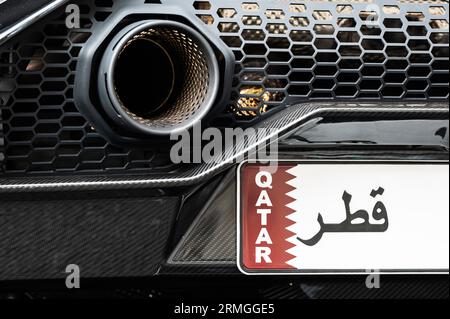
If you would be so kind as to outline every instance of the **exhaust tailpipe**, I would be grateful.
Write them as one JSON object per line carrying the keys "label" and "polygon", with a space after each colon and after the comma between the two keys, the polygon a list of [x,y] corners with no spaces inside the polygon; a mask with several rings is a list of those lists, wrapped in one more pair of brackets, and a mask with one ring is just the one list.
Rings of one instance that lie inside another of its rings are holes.
{"label": "exhaust tailpipe", "polygon": [[177,22],[165,21],[147,21],[130,25],[116,35],[106,50],[100,65],[99,89],[101,101],[105,104],[105,109],[112,119],[129,129],[139,133],[155,134],[162,135],[179,132],[192,126],[203,118],[211,108],[217,95],[219,84],[219,71],[218,64],[211,46],[198,32],[187,26]]}

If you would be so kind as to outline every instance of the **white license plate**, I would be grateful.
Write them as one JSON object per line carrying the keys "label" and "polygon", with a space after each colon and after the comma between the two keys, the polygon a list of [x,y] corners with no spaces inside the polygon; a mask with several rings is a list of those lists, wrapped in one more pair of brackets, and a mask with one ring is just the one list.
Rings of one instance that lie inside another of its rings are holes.
{"label": "white license plate", "polygon": [[369,272],[390,273],[449,273],[449,163],[421,163],[356,162],[351,163],[329,162],[280,162],[268,165],[243,163],[238,171],[238,265],[242,272],[249,274],[350,273],[365,273]]}

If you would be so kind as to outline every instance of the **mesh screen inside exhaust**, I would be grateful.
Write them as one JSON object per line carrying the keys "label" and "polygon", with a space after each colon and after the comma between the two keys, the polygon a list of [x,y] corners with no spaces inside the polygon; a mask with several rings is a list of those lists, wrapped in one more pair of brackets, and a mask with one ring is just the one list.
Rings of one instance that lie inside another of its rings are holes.
{"label": "mesh screen inside exhaust", "polygon": [[[191,118],[193,114],[197,111],[204,101],[208,91],[209,85],[209,74],[208,70],[209,66],[206,61],[205,54],[198,45],[191,37],[181,30],[165,27],[153,27],[136,35],[129,41],[127,45],[133,41],[140,39],[150,39],[161,45],[173,57],[171,62],[175,65],[179,65],[178,72],[175,72],[175,78],[178,74],[183,79],[178,79],[178,82],[173,85],[172,91],[181,87],[181,91],[171,103],[166,110],[156,116],[146,117],[142,117],[135,114],[123,106],[129,116],[139,123],[150,126],[157,127],[165,127],[183,123]],[[125,45],[123,50],[127,50]]]}

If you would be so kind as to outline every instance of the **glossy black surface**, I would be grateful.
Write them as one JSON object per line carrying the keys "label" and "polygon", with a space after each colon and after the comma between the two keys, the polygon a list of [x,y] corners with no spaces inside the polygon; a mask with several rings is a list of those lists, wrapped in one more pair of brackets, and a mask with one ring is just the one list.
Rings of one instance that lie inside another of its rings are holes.
{"label": "glossy black surface", "polygon": [[353,145],[378,146],[420,146],[449,148],[449,121],[442,119],[431,120],[419,119],[408,119],[400,120],[396,119],[388,120],[368,120],[364,121],[356,119],[355,121],[346,120],[338,121],[328,121],[325,119],[315,119],[306,124],[304,128],[295,131],[284,139],[280,144],[284,146],[297,147],[301,146],[328,147],[337,147]]}

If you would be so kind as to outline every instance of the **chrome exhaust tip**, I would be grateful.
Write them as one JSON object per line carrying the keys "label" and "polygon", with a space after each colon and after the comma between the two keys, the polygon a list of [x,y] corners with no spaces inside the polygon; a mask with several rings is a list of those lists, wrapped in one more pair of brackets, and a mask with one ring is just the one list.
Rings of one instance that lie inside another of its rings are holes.
{"label": "chrome exhaust tip", "polygon": [[169,21],[146,21],[133,24],[125,28],[115,36],[107,48],[100,65],[99,89],[100,97],[106,111],[114,120],[127,128],[139,133],[163,135],[179,132],[193,126],[203,118],[212,107],[218,92],[219,84],[219,67],[213,50],[207,41],[198,32],[187,26],[177,22]]}

